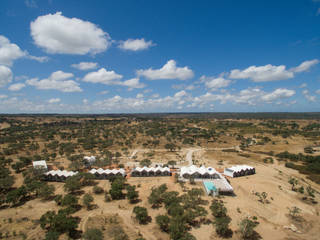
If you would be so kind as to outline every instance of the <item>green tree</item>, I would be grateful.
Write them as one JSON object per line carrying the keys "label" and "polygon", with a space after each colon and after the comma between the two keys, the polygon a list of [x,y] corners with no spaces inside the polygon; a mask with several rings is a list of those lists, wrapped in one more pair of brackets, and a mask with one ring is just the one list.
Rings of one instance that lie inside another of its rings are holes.
{"label": "green tree", "polygon": [[252,239],[256,235],[255,228],[259,223],[258,221],[252,220],[248,217],[245,217],[239,224],[239,232],[240,232],[243,239]]}
{"label": "green tree", "polygon": [[148,198],[148,202],[152,205],[152,208],[159,208],[161,205],[163,201],[163,194],[167,189],[167,188],[166,184],[163,184],[156,188],[152,188],[152,189],[151,193]]}
{"label": "green tree", "polygon": [[75,176],[72,176],[68,178],[67,179],[64,186],[64,189],[69,192],[73,192],[72,193],[81,189],[82,185],[81,184],[80,179],[77,175],[73,175]]}
{"label": "green tree", "polygon": [[112,182],[111,187],[111,189],[109,191],[110,194],[112,199],[115,200],[121,199],[125,196],[124,195],[122,191],[123,190],[125,185],[124,186],[125,179],[123,178],[117,178]]}
{"label": "green tree", "polygon": [[104,238],[103,239],[103,234],[101,230],[100,229],[92,228],[91,229],[87,229],[87,230],[84,234],[83,236],[85,240],[103,240]]}
{"label": "green tree", "polygon": [[133,210],[133,214],[134,213],[137,220],[138,220],[139,224],[147,224],[149,222],[151,217],[149,216],[146,208],[138,206],[135,206]]}
{"label": "green tree", "polygon": [[162,231],[167,232],[169,231],[169,227],[170,219],[167,215],[159,215],[156,217],[156,221]]}
{"label": "green tree", "polygon": [[136,203],[139,197],[139,192],[135,190],[136,188],[136,186],[132,186],[128,185],[127,188],[127,197],[130,203]]}
{"label": "green tree", "polygon": [[14,177],[10,175],[10,170],[4,167],[1,167],[0,165],[0,193],[5,192],[6,192],[11,188],[14,183]]}
{"label": "green tree", "polygon": [[86,193],[83,198],[83,203],[86,207],[88,211],[91,207],[91,205],[94,200],[94,199],[90,194]]}
{"label": "green tree", "polygon": [[39,197],[45,200],[46,200],[50,199],[53,195],[55,191],[55,187],[52,185],[44,184],[39,188],[38,195]]}

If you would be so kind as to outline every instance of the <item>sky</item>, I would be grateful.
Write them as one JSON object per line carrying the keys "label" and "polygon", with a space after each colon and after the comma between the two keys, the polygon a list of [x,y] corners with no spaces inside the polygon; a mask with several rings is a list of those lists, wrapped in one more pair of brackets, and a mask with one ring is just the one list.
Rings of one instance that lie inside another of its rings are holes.
{"label": "sky", "polygon": [[98,0],[2,0],[0,10],[0,113],[137,113],[160,112],[320,112],[320,0],[285,0],[209,1],[129,0],[102,1]]}

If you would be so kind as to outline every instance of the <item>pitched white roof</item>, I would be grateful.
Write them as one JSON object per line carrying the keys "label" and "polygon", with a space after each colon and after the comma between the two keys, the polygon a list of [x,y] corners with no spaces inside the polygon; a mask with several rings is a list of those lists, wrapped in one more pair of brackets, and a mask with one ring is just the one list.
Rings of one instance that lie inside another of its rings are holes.
{"label": "pitched white roof", "polygon": [[86,160],[86,161],[91,163],[96,161],[96,157],[94,156],[84,156],[84,160]]}
{"label": "pitched white roof", "polygon": [[170,168],[166,167],[159,167],[161,166],[155,167],[150,167],[150,168],[145,166],[141,168],[140,167],[136,167],[136,168],[132,170],[132,172],[136,172],[134,171],[141,172],[145,171],[148,172],[159,172],[157,171],[164,172],[170,172]]}
{"label": "pitched white roof", "polygon": [[220,173],[215,170],[214,168],[210,167],[206,168],[205,166],[198,167],[194,165],[190,165],[192,166],[186,166],[181,168],[180,172],[180,176],[183,176],[185,174],[193,175],[193,174],[197,173],[201,175],[203,175],[207,174],[212,175],[216,174],[220,176]]}
{"label": "pitched white roof", "polygon": [[78,172],[69,171],[63,170],[64,171],[58,170],[52,170],[44,174],[48,176],[49,175],[54,176],[58,175],[56,176],[63,177],[61,176],[65,177],[69,177],[77,174]]}
{"label": "pitched white roof", "polygon": [[228,171],[237,172],[248,170],[251,170],[255,168],[247,165],[236,165],[234,166],[233,166],[229,168],[227,168]]}
{"label": "pitched white roof", "polygon": [[95,169],[92,169],[88,172],[92,174],[96,174],[96,173],[100,175],[106,174],[105,175],[113,174],[115,175],[119,173],[124,176],[125,174],[125,170],[121,168],[122,169],[115,169],[109,170],[111,169],[105,169],[105,170],[101,168],[97,169],[99,170]]}
{"label": "pitched white roof", "polygon": [[35,168],[42,167],[47,169],[47,165],[45,160],[42,160],[38,161],[33,161],[33,167]]}

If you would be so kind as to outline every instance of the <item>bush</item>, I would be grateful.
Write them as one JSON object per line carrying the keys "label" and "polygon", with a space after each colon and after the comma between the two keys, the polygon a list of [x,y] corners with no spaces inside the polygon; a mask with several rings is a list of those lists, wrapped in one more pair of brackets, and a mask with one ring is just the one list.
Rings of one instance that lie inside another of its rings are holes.
{"label": "bush", "polygon": [[90,229],[86,229],[88,230],[84,233],[84,236],[83,234],[84,239],[89,240],[103,240],[104,238],[103,239],[103,234],[101,230],[94,228]]}
{"label": "bush", "polygon": [[83,203],[86,207],[88,211],[91,207],[91,203],[95,200],[94,199],[91,195],[87,193],[87,194],[84,195],[83,199]]}
{"label": "bush", "polygon": [[148,214],[147,209],[143,207],[137,206],[135,208],[134,206],[133,213],[134,213],[137,220],[138,220],[139,224],[148,224],[146,223],[150,222],[151,218]]}
{"label": "bush", "polygon": [[94,186],[93,188],[93,192],[96,194],[101,194],[105,191],[104,190],[103,188],[98,186]]}
{"label": "bush", "polygon": [[167,232],[169,231],[169,226],[170,218],[166,215],[159,215],[156,217],[156,221],[162,231]]}
{"label": "bush", "polygon": [[239,224],[239,230],[243,239],[253,239],[256,234],[255,230],[253,229],[260,223],[253,219],[254,220],[252,220],[247,217],[245,219],[241,220],[241,222]]}

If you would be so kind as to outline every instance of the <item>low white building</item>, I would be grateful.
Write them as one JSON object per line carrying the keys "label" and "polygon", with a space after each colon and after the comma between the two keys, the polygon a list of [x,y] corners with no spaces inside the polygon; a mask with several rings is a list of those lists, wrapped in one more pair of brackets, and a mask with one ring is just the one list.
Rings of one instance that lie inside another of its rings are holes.
{"label": "low white building", "polygon": [[95,163],[96,159],[96,157],[94,156],[84,156],[84,158],[83,158],[85,162],[91,165],[94,163]]}
{"label": "low white building", "polygon": [[202,178],[209,179],[217,179],[221,178],[221,174],[214,169],[215,168],[209,167],[207,168],[203,166],[199,167],[198,167],[194,165],[190,165],[192,166],[187,166],[181,167],[180,172],[180,177],[185,178],[195,178],[193,179],[199,178],[204,179]]}
{"label": "low white building", "polygon": [[126,174],[125,170],[121,168],[122,169],[115,169],[109,170],[111,169],[104,169],[101,168],[97,169],[92,169],[88,172],[90,173],[94,175],[95,175],[96,178],[101,179],[107,179],[111,177],[117,176],[121,176],[125,177],[126,175]]}
{"label": "low white building", "polygon": [[52,170],[48,172],[44,173],[46,180],[53,181],[65,181],[67,178],[75,175],[79,173],[77,172],[70,171],[62,170],[64,171],[58,170]]}
{"label": "low white building", "polygon": [[147,167],[145,166],[141,168],[140,167],[134,168],[131,172],[131,176],[136,177],[157,176],[170,176],[171,174],[170,168],[166,167],[159,167],[161,166],[155,167]]}
{"label": "low white building", "polygon": [[42,169],[46,171],[47,171],[48,168],[45,160],[41,160],[39,161],[33,161],[33,168],[36,169]]}
{"label": "low white building", "polygon": [[237,165],[229,168],[225,168],[224,171],[224,175],[231,177],[238,177],[242,176],[255,174],[255,168],[247,165]]}

